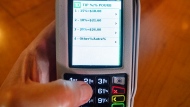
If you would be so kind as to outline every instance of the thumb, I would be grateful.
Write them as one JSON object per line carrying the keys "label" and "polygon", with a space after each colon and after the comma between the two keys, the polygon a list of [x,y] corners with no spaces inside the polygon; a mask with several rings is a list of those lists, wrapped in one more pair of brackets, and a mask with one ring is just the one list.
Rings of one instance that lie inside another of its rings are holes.
{"label": "thumb", "polygon": [[55,95],[57,98],[62,107],[79,107],[79,106],[84,104],[88,101],[89,101],[91,97],[93,92],[92,91],[92,87],[91,89],[90,85],[86,84],[86,83],[81,81],[75,82],[63,80],[58,80],[54,82],[53,82],[50,87],[53,87],[57,89],[53,90],[56,92]]}
{"label": "thumb", "polygon": [[[52,105],[59,107],[57,106],[66,107],[79,107],[79,106],[84,104],[91,98],[93,91],[92,93],[92,88],[87,84],[84,82],[74,82],[63,80],[58,80],[56,81],[45,85],[49,85],[48,87],[52,89],[51,93],[55,95],[51,95],[56,97],[56,103],[52,104]],[[58,104],[59,105],[54,105],[54,104]]]}
{"label": "thumb", "polygon": [[79,107],[79,106],[84,104],[85,103],[90,99],[92,95],[92,91],[91,87],[87,84],[83,82],[74,82],[62,80],[61,79],[50,83],[42,84],[31,82],[29,84],[21,85],[16,85],[13,87],[7,90],[4,90],[2,93],[0,90],[0,107],[3,106],[9,105],[11,107]]}

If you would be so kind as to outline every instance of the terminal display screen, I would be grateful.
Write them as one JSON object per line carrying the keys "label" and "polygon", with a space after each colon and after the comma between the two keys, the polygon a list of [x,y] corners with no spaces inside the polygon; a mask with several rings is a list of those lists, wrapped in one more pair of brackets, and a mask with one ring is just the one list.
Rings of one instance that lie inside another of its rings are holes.
{"label": "terminal display screen", "polygon": [[73,0],[72,3],[72,10],[69,16],[70,19],[69,19],[72,24],[69,23],[69,44],[69,63],[70,67],[121,67],[122,65],[122,49],[123,45],[122,40],[123,39],[122,32],[123,27],[122,24],[122,0]]}

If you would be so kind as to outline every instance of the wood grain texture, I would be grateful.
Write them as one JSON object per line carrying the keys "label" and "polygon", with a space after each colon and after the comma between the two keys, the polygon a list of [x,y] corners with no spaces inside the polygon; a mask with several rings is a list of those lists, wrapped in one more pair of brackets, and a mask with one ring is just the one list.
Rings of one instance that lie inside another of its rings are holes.
{"label": "wood grain texture", "polygon": [[141,26],[140,53],[139,51],[139,69],[138,88],[137,93],[135,99],[135,107],[190,107],[190,8],[189,10],[190,5],[190,1],[184,0],[176,1],[178,0],[157,0],[159,1],[151,0],[141,0],[142,9]]}
{"label": "wood grain texture", "polygon": [[28,32],[24,30],[24,28],[18,25],[18,24],[10,15],[6,13],[2,7],[0,7],[0,83],[1,85],[3,81],[6,77],[13,65],[17,58],[24,48],[26,48],[29,43],[28,42],[32,40],[30,40],[30,36]]}
{"label": "wood grain texture", "polygon": [[[135,103],[134,107],[190,107],[190,8],[190,0],[141,0],[141,24],[139,56],[139,67],[138,86],[137,93],[135,99]],[[0,85],[3,81],[21,52],[37,35],[44,27],[54,20],[55,16],[55,0],[15,0],[17,1],[9,0],[0,0]]]}
{"label": "wood grain texture", "polygon": [[30,43],[38,34],[42,29],[55,19],[55,0],[15,0],[17,1],[11,0],[0,0],[0,85],[1,85],[8,74],[10,70],[20,54]]}
{"label": "wood grain texture", "polygon": [[0,0],[1,6],[5,8],[10,15],[14,17],[20,15],[22,15],[24,12],[31,11],[31,9],[38,7],[43,3],[44,3],[49,0]]}

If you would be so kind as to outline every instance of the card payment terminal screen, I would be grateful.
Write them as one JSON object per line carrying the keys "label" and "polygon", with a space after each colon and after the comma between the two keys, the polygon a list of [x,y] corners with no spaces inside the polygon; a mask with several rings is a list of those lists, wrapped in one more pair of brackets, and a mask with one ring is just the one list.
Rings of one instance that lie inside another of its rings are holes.
{"label": "card payment terminal screen", "polygon": [[73,34],[68,36],[72,36],[72,41],[71,45],[72,49],[70,54],[72,54],[71,57],[71,66],[96,66],[107,67],[105,66],[112,67],[120,67],[122,62],[122,8],[122,4],[121,0],[74,0],[73,3],[73,17],[72,21],[73,25],[72,33]]}

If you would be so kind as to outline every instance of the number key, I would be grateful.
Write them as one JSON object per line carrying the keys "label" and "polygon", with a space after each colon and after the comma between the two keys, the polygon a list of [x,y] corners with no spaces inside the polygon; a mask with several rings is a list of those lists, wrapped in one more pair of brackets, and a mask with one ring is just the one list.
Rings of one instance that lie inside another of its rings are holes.
{"label": "number key", "polygon": [[96,101],[98,105],[105,105],[109,104],[109,97],[103,96],[99,97],[96,97]]}
{"label": "number key", "polygon": [[109,87],[96,87],[96,94],[101,95],[109,95],[110,93]]}
{"label": "number key", "polygon": [[99,85],[109,85],[109,77],[103,76],[99,76],[97,77],[96,78],[96,84]]}
{"label": "number key", "polygon": [[83,79],[83,81],[90,85],[94,85],[95,83],[95,78],[92,76],[84,76]]}

